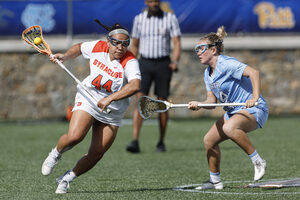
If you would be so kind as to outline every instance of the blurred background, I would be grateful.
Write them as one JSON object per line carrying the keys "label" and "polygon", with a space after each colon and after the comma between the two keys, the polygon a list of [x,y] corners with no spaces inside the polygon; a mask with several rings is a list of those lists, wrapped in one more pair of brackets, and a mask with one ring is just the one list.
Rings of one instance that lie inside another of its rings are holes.
{"label": "blurred background", "polygon": [[[271,115],[300,115],[300,3],[296,0],[167,0],[162,0],[162,6],[163,10],[176,13],[182,33],[182,52],[179,67],[179,72],[173,75],[170,100],[174,103],[186,103],[192,100],[205,100],[206,94],[203,78],[205,66],[201,65],[193,49],[201,36],[210,32],[215,32],[219,26],[224,25],[228,35],[224,40],[225,50],[224,54],[234,57],[250,66],[259,69],[261,73],[261,91],[269,105]],[[49,119],[62,119],[66,117],[68,106],[72,106],[76,90],[76,84],[60,67],[50,62],[46,56],[39,54],[21,39],[21,34],[24,29],[33,25],[40,25],[43,29],[44,38],[54,53],[63,52],[76,43],[98,39],[106,40],[105,35],[106,31],[93,21],[96,18],[106,25],[111,26],[115,23],[119,23],[131,30],[134,17],[145,8],[144,0],[48,0],[6,1],[0,0],[0,120]],[[82,81],[89,73],[88,61],[80,57],[64,64]],[[213,111],[206,111],[192,112],[186,109],[173,109],[170,113],[171,117],[183,117],[218,116],[224,112],[220,108]],[[133,100],[126,114],[127,119],[132,116]]]}

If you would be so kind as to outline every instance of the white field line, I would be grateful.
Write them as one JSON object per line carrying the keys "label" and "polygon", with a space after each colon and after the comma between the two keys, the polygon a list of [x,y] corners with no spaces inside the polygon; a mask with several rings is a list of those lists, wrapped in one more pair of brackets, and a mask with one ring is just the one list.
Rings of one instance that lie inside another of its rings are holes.
{"label": "white field line", "polygon": [[[192,187],[196,187],[201,185],[203,184],[188,184],[190,185],[177,186],[173,188],[173,190],[178,191],[190,192],[194,192],[210,194],[218,194],[237,195],[278,195],[300,195],[300,192],[228,192],[222,191],[202,190],[190,189]],[[225,181],[222,183],[228,183],[226,184],[235,183],[250,183],[254,181],[252,180],[240,180],[238,181]],[[289,179],[297,179],[295,178],[287,178],[283,179],[273,179],[263,180],[266,181],[277,181]],[[241,189],[243,189],[242,186]],[[188,188],[190,188],[189,189],[185,189]]]}

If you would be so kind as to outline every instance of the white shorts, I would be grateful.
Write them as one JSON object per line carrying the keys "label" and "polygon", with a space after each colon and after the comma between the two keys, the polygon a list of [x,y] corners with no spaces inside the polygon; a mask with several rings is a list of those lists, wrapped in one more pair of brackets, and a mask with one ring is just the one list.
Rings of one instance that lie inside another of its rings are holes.
{"label": "white shorts", "polygon": [[122,115],[119,114],[121,113],[116,113],[113,109],[109,114],[101,112],[101,109],[98,107],[89,99],[81,93],[79,92],[77,92],[75,99],[75,103],[72,112],[73,112],[76,110],[81,110],[85,111],[91,115],[97,120],[103,123],[112,125],[117,126],[122,126],[122,119],[125,113]]}

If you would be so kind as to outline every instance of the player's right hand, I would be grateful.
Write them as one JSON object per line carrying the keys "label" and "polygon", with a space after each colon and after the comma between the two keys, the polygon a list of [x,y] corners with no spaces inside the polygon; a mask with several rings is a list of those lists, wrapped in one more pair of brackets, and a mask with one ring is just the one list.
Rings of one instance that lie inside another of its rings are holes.
{"label": "player's right hand", "polygon": [[200,109],[200,107],[198,107],[199,102],[197,101],[192,101],[188,103],[188,109],[193,110],[195,111]]}
{"label": "player's right hand", "polygon": [[49,56],[50,61],[54,63],[58,63],[56,61],[58,60],[62,62],[64,61],[64,54],[58,53],[56,54],[55,54],[51,56]]}

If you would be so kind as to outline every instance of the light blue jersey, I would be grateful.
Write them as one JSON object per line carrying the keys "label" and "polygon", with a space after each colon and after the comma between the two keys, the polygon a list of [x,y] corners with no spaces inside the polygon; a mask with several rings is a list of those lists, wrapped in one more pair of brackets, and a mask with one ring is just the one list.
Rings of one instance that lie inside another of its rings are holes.
{"label": "light blue jersey", "polygon": [[[245,103],[249,99],[253,98],[252,86],[250,78],[242,76],[245,69],[247,65],[238,61],[234,58],[222,55],[219,55],[217,61],[215,70],[211,77],[209,73],[211,69],[210,65],[205,71],[204,74],[204,79],[206,86],[207,91],[212,91],[218,100],[222,103],[234,103],[232,102],[241,103]],[[258,101],[259,105],[251,108],[246,109],[249,113],[254,115],[258,124],[258,127],[262,128],[264,124],[268,117],[268,112],[269,114],[267,103],[261,95]],[[244,106],[239,106],[237,107],[224,107],[223,109],[226,111],[225,118],[228,119],[234,114],[245,108]]]}

